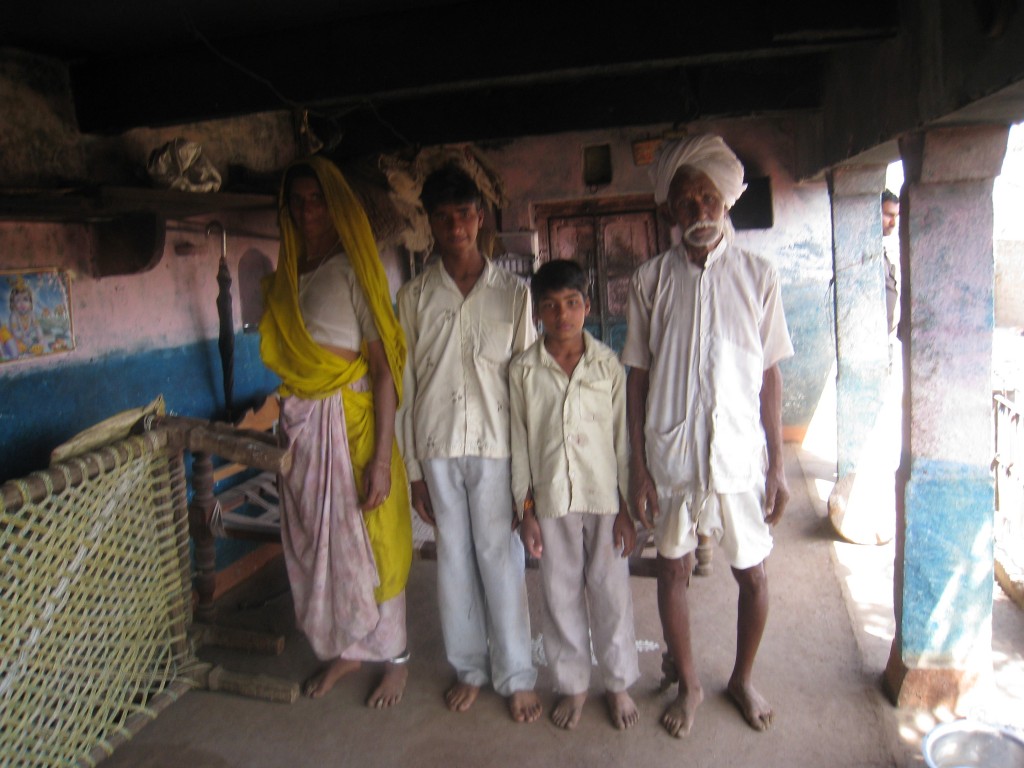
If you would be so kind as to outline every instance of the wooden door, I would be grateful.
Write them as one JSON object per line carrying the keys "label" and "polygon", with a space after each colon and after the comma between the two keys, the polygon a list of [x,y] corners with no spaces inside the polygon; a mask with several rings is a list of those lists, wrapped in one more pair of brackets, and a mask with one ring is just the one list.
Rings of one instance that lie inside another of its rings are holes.
{"label": "wooden door", "polygon": [[542,238],[547,240],[547,259],[568,259],[578,262],[590,278],[591,308],[587,326],[592,333],[616,349],[620,349],[624,340],[629,278],[636,267],[659,252],[659,244],[656,218],[653,206],[646,210],[613,212],[579,211],[577,215],[567,210],[568,215],[548,217],[546,231],[542,230]]}

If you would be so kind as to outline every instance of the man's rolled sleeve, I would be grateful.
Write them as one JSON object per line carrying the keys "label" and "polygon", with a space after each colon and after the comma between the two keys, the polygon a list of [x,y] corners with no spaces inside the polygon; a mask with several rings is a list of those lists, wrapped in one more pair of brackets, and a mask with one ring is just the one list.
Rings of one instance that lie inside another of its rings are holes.
{"label": "man's rolled sleeve", "polygon": [[777,272],[774,268],[769,271],[767,294],[764,305],[763,319],[760,331],[763,351],[763,369],[767,370],[781,361],[795,355],[785,316],[781,292],[780,280]]}
{"label": "man's rolled sleeve", "polygon": [[526,419],[526,404],[522,377],[523,369],[513,363],[510,367],[509,383],[510,393],[511,457],[512,496],[521,520],[523,511],[523,502],[527,497],[532,483],[529,447]]}
{"label": "man's rolled sleeve", "polygon": [[618,486],[622,499],[629,499],[628,481],[629,475],[629,452],[628,433],[626,421],[626,399],[625,374],[623,370],[619,369],[613,379],[612,384],[613,419],[613,436],[615,455],[618,474]]}
{"label": "man's rolled sleeve", "polygon": [[627,335],[620,357],[624,366],[649,370],[651,358],[649,342],[650,332],[650,305],[643,287],[640,270],[636,270],[631,278],[627,306]]}

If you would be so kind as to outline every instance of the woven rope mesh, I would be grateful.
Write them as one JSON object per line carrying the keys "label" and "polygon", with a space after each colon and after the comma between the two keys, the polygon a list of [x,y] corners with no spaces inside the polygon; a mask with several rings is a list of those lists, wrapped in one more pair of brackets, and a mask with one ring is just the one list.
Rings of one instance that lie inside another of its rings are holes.
{"label": "woven rope mesh", "polygon": [[[48,766],[95,763],[95,755],[110,754],[112,736],[129,737],[128,720],[142,714],[152,718],[154,701],[173,694],[169,684],[179,680],[193,661],[185,636],[190,618],[187,515],[181,455],[162,446],[155,433],[121,442],[27,479],[41,480],[48,491],[41,500],[32,501],[28,481],[8,482],[0,499],[0,765]],[[10,504],[11,486],[17,487],[26,503]],[[71,482],[75,468],[90,479]]]}

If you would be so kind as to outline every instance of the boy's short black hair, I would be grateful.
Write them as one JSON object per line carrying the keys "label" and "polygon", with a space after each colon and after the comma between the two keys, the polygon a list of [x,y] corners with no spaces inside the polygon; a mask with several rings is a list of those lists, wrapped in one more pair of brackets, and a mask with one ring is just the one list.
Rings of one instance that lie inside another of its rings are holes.
{"label": "boy's short black hair", "polygon": [[589,297],[589,281],[585,272],[577,262],[565,259],[556,259],[544,263],[531,278],[530,285],[534,304],[538,304],[544,298],[551,293],[567,289],[578,291],[585,299]]}
{"label": "boy's short black hair", "polygon": [[897,195],[890,190],[886,188],[881,195],[881,204],[888,202],[899,204],[900,199]]}
{"label": "boy's short black hair", "polygon": [[454,163],[449,163],[430,174],[425,181],[421,193],[421,201],[428,214],[433,212],[439,205],[475,203],[478,208],[482,208],[482,195],[477,185],[467,172]]}

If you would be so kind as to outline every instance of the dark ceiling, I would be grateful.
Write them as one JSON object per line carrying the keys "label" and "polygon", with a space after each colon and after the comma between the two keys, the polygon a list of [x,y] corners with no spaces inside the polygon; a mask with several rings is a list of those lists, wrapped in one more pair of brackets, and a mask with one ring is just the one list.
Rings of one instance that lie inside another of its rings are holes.
{"label": "dark ceiling", "polygon": [[4,5],[0,44],[67,62],[79,128],[86,133],[118,133],[133,127],[170,125],[282,109],[308,110],[315,132],[345,157],[411,145],[496,140],[525,135],[817,108],[821,100],[821,77],[831,50],[876,43],[895,34],[894,3],[790,2],[786,0],[679,2],[644,0],[610,4],[525,0],[502,3],[437,0],[27,0]]}

